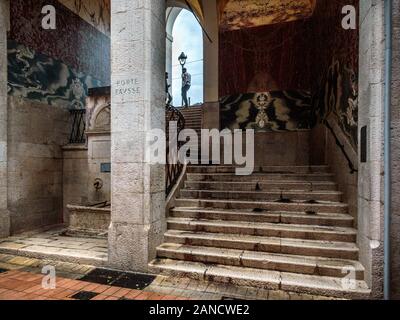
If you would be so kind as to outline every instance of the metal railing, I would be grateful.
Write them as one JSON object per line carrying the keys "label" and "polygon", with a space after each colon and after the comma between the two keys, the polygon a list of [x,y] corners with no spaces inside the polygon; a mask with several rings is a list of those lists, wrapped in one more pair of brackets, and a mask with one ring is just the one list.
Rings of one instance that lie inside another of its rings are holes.
{"label": "metal railing", "polygon": [[72,125],[70,137],[69,142],[71,144],[82,144],[86,142],[86,137],[85,133],[86,129],[86,109],[71,109],[70,112]]}
{"label": "metal railing", "polygon": [[350,174],[353,174],[358,172],[358,171],[353,163],[350,158],[345,149],[345,146],[342,144],[334,130],[327,120],[324,120],[323,123],[328,129],[331,133],[334,138],[337,145],[346,159],[350,170]]}
{"label": "metal railing", "polygon": [[[183,170],[184,165],[178,161],[171,161],[169,153],[170,153],[170,143],[169,130],[171,121],[177,123],[177,132],[178,136],[181,131],[185,129],[185,120],[183,115],[178,109],[168,103],[166,106],[166,135],[167,139],[166,144],[166,196],[168,196],[177,182]],[[177,148],[177,152],[184,144],[184,142],[178,142]]]}

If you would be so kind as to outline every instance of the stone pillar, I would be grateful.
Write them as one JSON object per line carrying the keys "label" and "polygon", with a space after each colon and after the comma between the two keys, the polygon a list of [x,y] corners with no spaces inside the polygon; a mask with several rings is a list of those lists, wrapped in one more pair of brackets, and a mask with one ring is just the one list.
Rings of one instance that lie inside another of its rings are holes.
{"label": "stone pillar", "polygon": [[7,172],[8,168],[7,161],[7,125],[8,121],[7,112],[7,31],[9,28],[9,4],[8,0],[0,0],[0,238],[9,236],[10,230],[10,219],[7,202]]}
{"label": "stone pillar", "polygon": [[146,132],[153,128],[165,128],[165,78],[165,0],[113,0],[111,9],[112,19],[112,31],[111,35],[112,51],[112,118],[111,122],[112,138],[111,156],[112,166],[111,184],[112,212],[109,234],[109,263],[111,267],[118,269],[146,272],[150,261],[155,257],[157,245],[161,244],[166,227],[165,216],[165,165],[149,165],[145,160]]}
{"label": "stone pillar", "polygon": [[358,242],[360,249],[360,259],[365,268],[366,279],[372,290],[373,297],[380,298],[382,294],[383,284],[382,280],[383,264],[383,199],[383,154],[384,88],[385,67],[384,62],[385,51],[384,14],[384,1],[360,1],[360,25],[359,104],[359,130],[366,125],[368,130],[367,148],[368,152],[368,158],[366,163],[360,163],[359,167],[358,196]]}
{"label": "stone pillar", "polygon": [[393,63],[392,102],[392,169],[392,221],[391,238],[392,246],[391,250],[392,256],[392,294],[391,299],[400,299],[400,250],[398,249],[400,244],[400,110],[400,41],[400,0],[393,0],[393,25]]}
{"label": "stone pillar", "polygon": [[219,98],[219,28],[217,8],[217,0],[206,0],[208,1],[203,1],[205,25],[207,32],[212,40],[212,44],[208,39],[204,34],[204,100],[206,103],[213,102],[217,102]]}
{"label": "stone pillar", "polygon": [[204,71],[204,94],[203,117],[202,126],[206,129],[220,129],[219,94],[219,26],[217,8],[217,1],[214,0],[203,1],[204,13],[205,27],[212,41],[212,44],[205,35],[203,36],[204,42],[203,48],[204,60],[203,73]]}

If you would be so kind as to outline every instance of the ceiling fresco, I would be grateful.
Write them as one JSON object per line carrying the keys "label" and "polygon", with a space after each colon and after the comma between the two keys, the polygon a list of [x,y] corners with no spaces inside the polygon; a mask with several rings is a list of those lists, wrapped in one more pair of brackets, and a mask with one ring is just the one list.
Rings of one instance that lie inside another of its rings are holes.
{"label": "ceiling fresco", "polygon": [[316,0],[219,0],[218,4],[220,23],[221,28],[225,30],[235,30],[273,24],[308,18],[312,15],[315,8]]}
{"label": "ceiling fresco", "polygon": [[84,20],[106,35],[110,36],[110,25],[111,17],[110,4],[110,0],[58,0],[60,3],[79,16]]}

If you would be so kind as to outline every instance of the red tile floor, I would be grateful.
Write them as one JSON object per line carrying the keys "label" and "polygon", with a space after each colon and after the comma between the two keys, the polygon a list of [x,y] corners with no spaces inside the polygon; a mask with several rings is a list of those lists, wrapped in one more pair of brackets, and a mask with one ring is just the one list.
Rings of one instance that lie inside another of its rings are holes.
{"label": "red tile floor", "polygon": [[57,277],[56,285],[56,289],[43,289],[42,284],[43,275],[15,270],[0,273],[0,300],[77,300],[71,297],[80,292],[89,292],[99,294],[89,300],[189,300],[186,298],[166,295],[162,295],[155,293],[104,285],[82,281],[62,278]]}

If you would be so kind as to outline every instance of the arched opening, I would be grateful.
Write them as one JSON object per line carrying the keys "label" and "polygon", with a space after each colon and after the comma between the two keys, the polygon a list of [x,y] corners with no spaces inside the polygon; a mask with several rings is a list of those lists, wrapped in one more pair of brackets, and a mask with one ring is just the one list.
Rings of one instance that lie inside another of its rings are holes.
{"label": "arched opening", "polygon": [[191,105],[202,104],[204,100],[204,89],[203,64],[204,60],[203,53],[203,34],[202,29],[193,13],[183,8],[174,7],[167,10],[167,36],[166,71],[169,77],[168,82],[171,86],[170,91],[172,98],[172,104],[176,106],[182,106],[182,100],[181,92],[182,84],[182,67],[178,58],[183,51],[188,57],[185,66],[191,76],[191,86],[188,92],[188,96]]}

